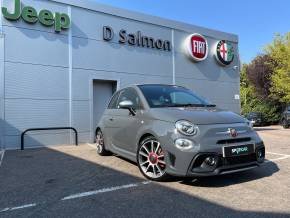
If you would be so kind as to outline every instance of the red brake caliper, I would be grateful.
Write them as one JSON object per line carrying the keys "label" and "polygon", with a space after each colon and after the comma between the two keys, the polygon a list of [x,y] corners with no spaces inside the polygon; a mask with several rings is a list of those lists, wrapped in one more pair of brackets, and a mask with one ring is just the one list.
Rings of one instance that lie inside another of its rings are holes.
{"label": "red brake caliper", "polygon": [[[162,149],[160,147],[157,152],[158,156],[159,156],[163,155],[164,157],[164,153]],[[163,168],[165,168],[165,165],[161,163],[158,164]]]}

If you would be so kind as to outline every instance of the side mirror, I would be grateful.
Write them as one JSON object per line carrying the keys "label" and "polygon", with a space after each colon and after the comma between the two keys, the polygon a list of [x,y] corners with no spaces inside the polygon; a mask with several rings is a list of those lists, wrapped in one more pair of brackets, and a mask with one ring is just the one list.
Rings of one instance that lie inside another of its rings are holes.
{"label": "side mirror", "polygon": [[126,109],[128,109],[133,116],[137,115],[136,114],[135,110],[133,108],[133,102],[129,100],[123,100],[125,101],[121,101],[119,104],[119,108]]}

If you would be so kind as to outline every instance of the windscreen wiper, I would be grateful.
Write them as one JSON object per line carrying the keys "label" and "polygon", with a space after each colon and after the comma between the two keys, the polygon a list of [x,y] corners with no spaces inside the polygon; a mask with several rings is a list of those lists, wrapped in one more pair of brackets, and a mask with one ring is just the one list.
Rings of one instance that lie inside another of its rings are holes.
{"label": "windscreen wiper", "polygon": [[190,103],[186,104],[176,104],[168,105],[168,107],[216,107],[216,105],[214,104],[197,104]]}
{"label": "windscreen wiper", "polygon": [[170,107],[204,107],[207,105],[201,104],[193,104],[190,103],[186,104],[174,104],[168,106]]}
{"label": "windscreen wiper", "polygon": [[216,107],[216,105],[214,104],[208,104],[204,106],[208,107]]}

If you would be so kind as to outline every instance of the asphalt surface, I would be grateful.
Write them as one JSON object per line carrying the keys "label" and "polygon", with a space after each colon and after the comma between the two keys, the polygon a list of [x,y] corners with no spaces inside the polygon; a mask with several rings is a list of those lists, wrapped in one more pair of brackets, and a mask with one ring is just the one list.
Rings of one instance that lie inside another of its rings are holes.
{"label": "asphalt surface", "polygon": [[250,171],[223,176],[198,179],[191,181],[182,181],[176,180],[164,183],[149,182],[143,178],[136,165],[117,156],[99,157],[96,153],[94,148],[88,145],[74,146],[62,146],[21,151],[6,151],[0,169],[0,217],[290,217],[290,129],[284,130],[277,126],[256,128],[259,134],[265,141],[267,162],[260,167]]}

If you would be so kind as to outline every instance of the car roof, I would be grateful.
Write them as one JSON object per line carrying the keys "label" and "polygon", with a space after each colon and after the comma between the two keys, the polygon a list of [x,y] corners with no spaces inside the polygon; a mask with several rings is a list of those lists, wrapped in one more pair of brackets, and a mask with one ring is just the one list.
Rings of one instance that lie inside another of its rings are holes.
{"label": "car roof", "polygon": [[116,91],[116,93],[121,91],[127,88],[141,89],[140,88],[140,86],[169,86],[178,87],[186,89],[188,89],[182,86],[170,84],[161,84],[155,83],[157,84],[151,83],[147,83],[145,84],[132,84],[124,87]]}
{"label": "car roof", "polygon": [[177,85],[171,84],[166,84],[152,83],[146,83],[144,84],[134,84],[133,86],[137,87],[144,86],[167,86],[178,87],[185,88],[185,87]]}

